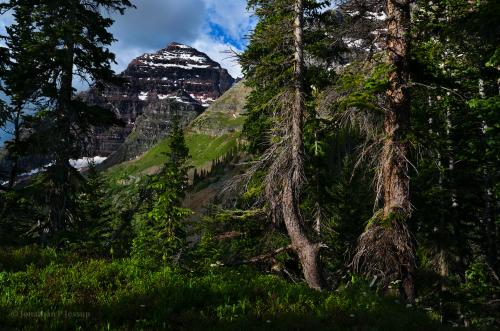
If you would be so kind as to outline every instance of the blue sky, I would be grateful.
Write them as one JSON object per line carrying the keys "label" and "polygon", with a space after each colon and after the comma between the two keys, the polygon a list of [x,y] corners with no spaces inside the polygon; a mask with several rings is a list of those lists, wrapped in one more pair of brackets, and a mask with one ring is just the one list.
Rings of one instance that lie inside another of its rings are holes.
{"label": "blue sky", "polygon": [[241,68],[233,59],[229,59],[225,51],[232,49],[240,53],[245,47],[246,43],[244,36],[250,32],[254,25],[254,19],[246,9],[246,0],[135,0],[136,9],[131,9],[123,16],[115,17],[116,22],[112,30],[118,42],[113,45],[112,49],[117,55],[118,64],[114,67],[118,71],[122,71],[132,59],[145,52],[151,52],[163,48],[171,41],[175,41],[187,44],[204,52],[227,68],[233,76],[241,76]]}
{"label": "blue sky", "polygon": [[[137,8],[128,10],[123,16],[118,15],[114,16],[115,22],[111,30],[117,40],[110,49],[116,54],[117,63],[114,67],[115,71],[120,72],[125,69],[132,59],[147,52],[153,52],[165,47],[169,43],[174,41],[190,45],[207,54],[225,68],[235,77],[241,76],[241,68],[237,62],[227,54],[228,49],[238,52],[243,51],[246,45],[245,37],[255,25],[255,20],[246,9],[246,0],[135,0],[133,2]],[[12,22],[12,17],[8,13],[0,17],[0,33],[4,32],[5,26]],[[5,132],[0,129],[0,145],[6,137]]]}

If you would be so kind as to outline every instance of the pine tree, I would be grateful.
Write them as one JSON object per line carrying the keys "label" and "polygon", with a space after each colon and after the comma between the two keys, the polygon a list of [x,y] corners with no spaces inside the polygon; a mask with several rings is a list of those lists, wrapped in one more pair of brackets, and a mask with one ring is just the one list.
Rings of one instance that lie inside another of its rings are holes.
{"label": "pine tree", "polygon": [[[319,37],[319,42],[313,38],[321,34],[316,30],[318,17],[317,9],[323,6],[324,2],[308,1],[297,1],[293,2],[277,0],[278,1],[249,1],[249,6],[254,8],[260,20],[251,38],[251,43],[241,59],[246,75],[247,84],[253,88],[247,103],[249,114],[244,131],[251,141],[250,149],[260,154],[260,161],[248,171],[249,178],[264,170],[264,195],[268,205],[272,222],[277,226],[282,221],[298,256],[307,283],[313,288],[320,289],[325,286],[319,259],[320,243],[313,230],[310,222],[305,221],[301,205],[305,180],[305,171],[304,126],[306,111],[306,100],[312,98],[312,84],[321,85],[319,71],[313,64],[306,68],[304,64],[304,49],[308,49],[308,55],[319,60],[313,47],[307,47],[306,40],[315,40],[315,47],[323,40]],[[306,21],[310,26],[309,30],[305,30]]]}
{"label": "pine tree", "polygon": [[86,175],[84,187],[78,198],[78,207],[80,212],[79,219],[76,225],[73,229],[75,240],[75,247],[77,250],[84,251],[89,254],[99,254],[105,252],[105,244],[109,241],[112,230],[111,226],[116,214],[108,194],[105,180],[101,174],[97,171],[95,163],[90,162]]}
{"label": "pine tree", "polygon": [[396,253],[398,257],[398,266],[402,283],[402,288],[407,299],[412,302],[415,298],[415,287],[414,283],[415,263],[413,240],[409,232],[406,222],[410,219],[411,213],[409,169],[409,145],[408,136],[410,121],[410,103],[408,87],[409,81],[409,55],[410,1],[400,1],[387,0],[387,15],[389,15],[387,49],[388,63],[393,69],[389,77],[390,86],[387,92],[389,103],[389,108],[386,114],[384,125],[386,136],[381,163],[383,165],[382,172],[383,198],[383,218],[388,220],[392,218],[394,230],[393,240],[401,240],[401,243],[391,243],[400,249]]}
{"label": "pine tree", "polygon": [[[351,1],[346,6],[346,22],[355,24],[344,26],[345,30],[357,37],[364,46],[366,42],[374,43],[375,39],[356,34],[356,21],[371,22],[364,17],[371,13],[376,13],[386,7],[387,20],[377,21],[372,25],[375,30],[370,35],[384,34],[386,42],[382,50],[377,50],[380,45],[366,45],[366,57],[354,54],[349,65],[340,69],[340,74],[329,96],[334,103],[339,125],[349,124],[351,128],[364,134],[366,140],[360,147],[360,156],[355,168],[366,162],[375,168],[376,176],[376,204],[381,203],[381,208],[369,221],[364,231],[359,238],[352,265],[356,271],[374,276],[386,290],[391,282],[400,281],[400,293],[412,302],[414,298],[415,249],[409,221],[411,216],[412,208],[410,197],[410,150],[412,134],[410,124],[410,55],[409,51],[410,33],[410,1],[376,0],[365,2]],[[386,32],[382,31],[384,23]]]}
{"label": "pine tree", "polygon": [[[493,183],[497,182],[498,166],[498,132],[495,128],[499,120],[498,113],[491,110],[498,109],[498,60],[494,59],[498,51],[500,32],[494,13],[499,10],[497,2],[489,1],[478,3],[458,1],[437,1],[432,4],[420,2],[415,17],[413,60],[416,69],[413,73],[420,94],[427,95],[419,103],[419,109],[426,114],[416,118],[415,125],[426,140],[426,144],[432,148],[432,159],[419,165],[425,176],[418,176],[415,181],[419,186],[414,193],[420,205],[415,216],[419,227],[423,229],[419,240],[425,244],[430,256],[439,261],[437,269],[444,278],[454,273],[463,275],[470,261],[484,256],[492,268],[498,269],[498,232],[498,192]],[[435,205],[429,201],[436,192],[441,192],[439,198],[441,211],[438,223],[434,221]]]}
{"label": "pine tree", "polygon": [[[6,65],[8,57],[8,51],[5,47],[0,47],[0,77],[4,75],[6,69]],[[9,113],[5,103],[3,100],[0,100],[0,127],[4,126],[9,116]],[[0,83],[0,89],[3,93],[5,87],[4,87],[3,83]]]}
{"label": "pine tree", "polygon": [[[83,179],[70,163],[70,159],[79,159],[84,153],[89,140],[86,134],[92,125],[109,125],[113,123],[112,114],[96,107],[91,107],[74,98],[73,80],[78,77],[88,80],[93,80],[99,86],[106,82],[113,81],[113,72],[110,65],[115,56],[104,47],[111,45],[114,39],[108,29],[114,21],[104,16],[102,11],[116,11],[121,13],[132,4],[127,0],[82,1],[78,0],[58,1],[39,1],[13,0],[3,5],[3,9],[12,9],[16,11],[29,7],[31,20],[29,29],[23,27],[24,31],[31,29],[31,37],[22,40],[21,48],[35,51],[30,52],[26,72],[43,74],[28,82],[25,88],[34,99],[25,101],[25,96],[20,96],[23,102],[31,101],[37,105],[37,115],[26,121],[33,133],[27,142],[32,152],[43,155],[50,163],[40,182],[44,191],[42,203],[49,206],[47,220],[52,233],[56,233],[65,229],[68,223],[74,222],[77,217],[77,205],[76,201]],[[13,44],[18,37],[16,26],[21,26],[24,22],[14,22],[11,38]],[[19,62],[14,57],[13,62]]]}
{"label": "pine tree", "polygon": [[311,239],[307,229],[304,226],[304,222],[302,214],[300,210],[300,196],[304,179],[304,153],[303,132],[304,110],[303,69],[304,65],[303,22],[304,9],[302,0],[295,0],[295,7],[294,34],[295,62],[293,82],[294,88],[293,103],[291,111],[291,131],[287,137],[291,155],[290,154],[289,172],[285,176],[283,186],[282,207],[284,221],[293,246],[299,257],[307,283],[313,288],[320,289],[324,287],[324,282],[319,257],[320,244]]}
{"label": "pine tree", "polygon": [[17,175],[19,159],[22,152],[21,140],[22,120],[25,110],[25,106],[36,99],[36,90],[37,82],[44,74],[34,62],[34,52],[39,51],[25,46],[33,42],[34,33],[33,18],[31,15],[31,6],[26,3],[19,3],[13,10],[13,16],[16,22],[11,26],[6,28],[7,35],[1,37],[6,41],[5,57],[0,75],[2,83],[1,90],[5,95],[9,101],[7,105],[3,103],[6,116],[12,124],[13,134],[13,139],[5,144],[8,151],[8,158],[11,162],[11,167],[7,187],[10,191],[15,183]]}
{"label": "pine tree", "polygon": [[182,203],[188,184],[188,169],[189,151],[185,144],[184,135],[180,122],[180,118],[177,114],[172,121],[171,132],[169,136],[169,150],[166,162],[159,174],[152,177],[148,186],[149,196],[141,211],[137,216],[134,223],[135,238],[132,247],[132,256],[150,261],[151,263],[156,264],[160,261],[172,262],[180,255],[186,243],[185,221],[192,211],[182,207]]}

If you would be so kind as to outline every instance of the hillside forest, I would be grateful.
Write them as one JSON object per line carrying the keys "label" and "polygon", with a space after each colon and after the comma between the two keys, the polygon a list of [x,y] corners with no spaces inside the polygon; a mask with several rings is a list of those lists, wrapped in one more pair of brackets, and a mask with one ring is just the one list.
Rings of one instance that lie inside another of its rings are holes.
{"label": "hillside forest", "polygon": [[[494,330],[500,328],[500,1],[490,0],[247,0],[247,5],[257,21],[244,52],[231,54],[242,67],[244,77],[205,108],[181,105],[191,97],[180,92],[175,98],[152,103],[121,145],[103,164],[91,161],[82,169],[73,160],[94,159],[96,139],[127,125],[113,109],[94,101],[132,84],[111,69],[117,57],[108,49],[114,41],[110,12],[117,16],[141,6],[141,1],[119,0],[0,0],[0,14],[14,16],[0,39],[0,127],[7,125],[13,133],[0,151],[0,330],[442,330],[455,329]],[[76,91],[76,79],[88,81],[91,92]],[[169,45],[168,53],[190,48],[176,43]]]}

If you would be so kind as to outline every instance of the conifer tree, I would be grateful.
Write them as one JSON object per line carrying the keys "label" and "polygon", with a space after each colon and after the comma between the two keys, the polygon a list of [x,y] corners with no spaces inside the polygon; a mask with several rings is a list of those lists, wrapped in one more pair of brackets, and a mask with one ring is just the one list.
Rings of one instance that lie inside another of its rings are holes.
{"label": "conifer tree", "polygon": [[[385,50],[386,68],[388,68],[384,107],[380,107],[383,111],[383,127],[381,135],[382,146],[378,162],[377,177],[377,188],[378,198],[382,204],[382,209],[377,212],[369,222],[364,232],[360,237],[353,264],[357,270],[379,277],[385,286],[394,281],[401,281],[400,288],[402,295],[410,301],[414,301],[415,293],[414,286],[415,258],[415,250],[413,240],[408,223],[411,216],[412,208],[410,200],[410,155],[409,151],[410,123],[410,98],[409,89],[410,85],[409,54],[410,10],[410,1],[387,0],[385,3],[387,16],[386,24],[387,32]],[[374,79],[371,84],[365,84],[364,89],[379,85]],[[362,97],[360,103],[358,99],[357,106],[368,107]],[[377,100],[368,91],[367,100]],[[365,94],[353,93],[355,98]],[[376,0],[372,5],[379,5]]]}
{"label": "conifer tree", "polygon": [[40,49],[34,49],[26,46],[33,42],[34,32],[33,18],[31,15],[31,6],[27,3],[19,3],[13,10],[13,16],[16,23],[11,26],[6,28],[7,35],[2,37],[6,43],[4,50],[5,57],[0,75],[2,86],[1,90],[9,100],[8,104],[4,104],[5,113],[9,121],[12,125],[13,135],[13,139],[5,144],[8,151],[8,157],[11,162],[11,166],[7,188],[12,190],[17,176],[19,159],[22,151],[21,142],[21,137],[22,119],[25,113],[25,109],[28,104],[36,99],[37,81],[42,81],[44,73],[34,62],[35,54]]}
{"label": "conifer tree", "polygon": [[[114,40],[108,29],[114,21],[104,15],[104,11],[123,13],[132,4],[127,0],[110,0],[88,1],[75,0],[55,1],[36,0],[38,1],[12,0],[2,5],[2,9],[18,11],[29,6],[31,36],[23,40],[20,46],[24,49],[35,50],[29,54],[30,60],[25,70],[31,74],[41,72],[42,74],[25,86],[29,96],[36,96],[36,100],[25,100],[25,94],[21,98],[22,102],[31,101],[37,103],[37,115],[31,118],[29,125],[33,133],[27,142],[32,152],[40,154],[51,163],[42,177],[44,202],[49,207],[47,221],[52,233],[64,230],[68,223],[76,220],[76,199],[83,179],[70,164],[70,159],[79,159],[84,153],[88,141],[86,134],[92,125],[108,125],[114,122],[112,114],[96,107],[91,107],[74,98],[73,81],[78,78],[92,80],[99,86],[106,82],[113,81],[113,72],[110,65],[115,56],[106,49]],[[12,42],[19,37],[16,33],[16,27],[24,23],[19,21],[14,23],[11,36]],[[13,62],[19,63],[14,57]]]}
{"label": "conifer tree", "polygon": [[78,207],[80,212],[79,219],[73,230],[77,249],[84,250],[88,253],[93,254],[98,254],[104,252],[104,246],[108,240],[112,231],[111,226],[115,216],[114,209],[107,192],[105,179],[98,171],[94,162],[90,161],[86,174],[85,184],[78,198]]}
{"label": "conifer tree", "polygon": [[306,114],[305,99],[311,96],[311,88],[305,84],[306,78],[304,59],[305,40],[304,29],[306,13],[309,20],[317,14],[317,9],[323,6],[324,2],[308,1],[277,1],[249,1],[249,6],[254,7],[260,20],[251,38],[251,43],[241,59],[246,74],[247,84],[253,88],[247,103],[249,116],[244,129],[251,142],[250,149],[261,153],[260,160],[248,172],[250,178],[261,170],[265,170],[264,185],[264,195],[269,207],[271,218],[276,225],[282,221],[291,240],[292,245],[299,258],[304,276],[310,287],[320,289],[325,286],[319,256],[320,244],[311,224],[304,219],[301,203],[305,180],[304,120]]}
{"label": "conifer tree", "polygon": [[177,113],[172,122],[172,126],[168,141],[169,149],[166,162],[160,172],[151,178],[148,188],[148,196],[141,211],[137,216],[134,223],[135,237],[132,247],[132,255],[141,258],[148,260],[155,264],[162,260],[168,262],[172,261],[181,254],[185,244],[185,219],[191,214],[190,210],[182,207],[182,203],[188,184],[188,170],[189,150],[185,144],[184,135],[180,122],[180,117]]}
{"label": "conifer tree", "polygon": [[[500,33],[495,14],[499,9],[499,2],[485,1],[480,3],[456,1],[436,1],[431,4],[423,1],[418,3],[418,9],[415,14],[413,61],[416,68],[413,72],[419,95],[426,94],[418,103],[418,108],[423,115],[416,118],[414,124],[433,152],[426,160],[420,162],[419,167],[426,176],[418,176],[415,181],[418,186],[414,193],[419,202],[415,217],[422,232],[419,237],[432,259],[436,261],[436,270],[445,278],[456,272],[463,275],[470,261],[484,258],[498,274],[498,248],[495,244],[498,240],[498,194],[495,183],[498,179],[498,132],[495,128],[499,120],[498,113],[491,110],[498,109],[498,44]],[[436,206],[433,200],[439,200],[439,217],[436,221]]]}

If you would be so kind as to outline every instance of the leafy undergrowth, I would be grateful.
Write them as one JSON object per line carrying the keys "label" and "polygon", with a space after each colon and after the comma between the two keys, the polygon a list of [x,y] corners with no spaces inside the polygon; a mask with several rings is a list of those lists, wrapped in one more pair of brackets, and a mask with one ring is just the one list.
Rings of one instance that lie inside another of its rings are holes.
{"label": "leafy undergrowth", "polygon": [[[0,325],[5,329],[20,330],[123,330],[146,329],[195,330],[428,330],[440,330],[439,325],[427,314],[415,308],[395,303],[393,299],[382,299],[361,282],[336,291],[316,292],[301,284],[292,284],[276,276],[262,274],[249,267],[233,268],[217,266],[200,273],[166,267],[159,270],[149,269],[130,259],[109,260],[95,259],[76,261],[72,258],[58,256],[54,251],[35,253],[36,248],[22,252],[3,253],[0,262],[4,266],[0,275]],[[44,263],[32,263],[24,269],[18,265],[38,256],[45,256]],[[15,263],[8,261],[13,256]]]}

